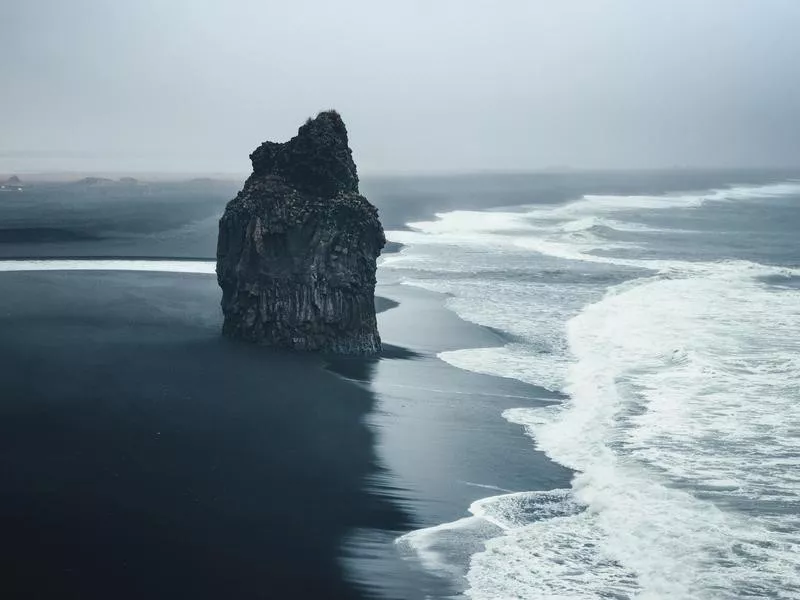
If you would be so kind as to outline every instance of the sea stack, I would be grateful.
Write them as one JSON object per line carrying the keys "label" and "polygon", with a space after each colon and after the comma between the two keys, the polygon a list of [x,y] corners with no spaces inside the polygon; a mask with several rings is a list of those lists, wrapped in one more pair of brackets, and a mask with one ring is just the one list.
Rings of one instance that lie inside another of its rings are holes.
{"label": "sea stack", "polygon": [[386,241],[376,208],[359,194],[357,173],[344,124],[338,112],[326,110],[300,127],[296,136],[285,143],[265,142],[250,155],[254,171],[236,197],[229,202],[220,221],[217,251],[217,278],[222,291],[223,335],[275,347],[353,355],[377,355],[381,348],[374,306],[376,260]]}

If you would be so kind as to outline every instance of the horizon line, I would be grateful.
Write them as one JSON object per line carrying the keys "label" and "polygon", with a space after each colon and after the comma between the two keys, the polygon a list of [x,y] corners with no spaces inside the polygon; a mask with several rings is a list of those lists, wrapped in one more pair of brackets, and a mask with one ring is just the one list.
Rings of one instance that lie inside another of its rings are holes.
{"label": "horizon line", "polygon": [[[744,172],[793,171],[800,171],[800,165],[770,165],[740,166],[704,165],[699,166],[687,165],[665,166],[609,167],[585,167],[559,166],[524,169],[470,169],[458,170],[450,169],[418,171],[414,170],[378,170],[359,173],[359,179],[382,178],[408,178],[476,176],[510,176],[585,173],[654,172],[683,172],[740,171]],[[35,170],[21,169],[17,170],[0,171],[0,180],[15,176],[54,181],[64,181],[66,177],[82,179],[88,177],[103,177],[111,179],[123,177],[144,177],[162,180],[189,179],[205,179],[226,180],[247,178],[251,172],[241,171],[145,170],[114,170],[55,169]]]}

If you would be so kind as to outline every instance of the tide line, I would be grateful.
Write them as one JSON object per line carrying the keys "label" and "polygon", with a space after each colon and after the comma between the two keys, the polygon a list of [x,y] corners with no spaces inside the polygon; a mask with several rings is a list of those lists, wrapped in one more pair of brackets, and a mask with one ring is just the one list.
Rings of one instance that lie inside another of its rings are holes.
{"label": "tide line", "polygon": [[152,272],[168,272],[210,274],[216,274],[216,265],[214,261],[185,260],[127,259],[19,259],[17,260],[0,260],[0,272],[39,271],[68,271],[72,270],[85,271],[129,271]]}

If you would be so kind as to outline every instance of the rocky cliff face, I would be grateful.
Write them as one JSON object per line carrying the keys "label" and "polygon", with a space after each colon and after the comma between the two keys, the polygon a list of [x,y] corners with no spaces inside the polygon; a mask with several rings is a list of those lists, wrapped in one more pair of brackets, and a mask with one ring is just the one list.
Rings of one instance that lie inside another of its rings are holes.
{"label": "rocky cliff face", "polygon": [[375,208],[358,191],[358,178],[343,120],[336,111],[328,111],[305,123],[294,138],[284,143],[265,142],[250,155],[254,170],[237,196],[228,205],[220,221],[217,254],[217,277],[223,293],[224,335],[271,346],[347,354],[376,355],[381,347],[374,307],[376,260],[386,240]]}

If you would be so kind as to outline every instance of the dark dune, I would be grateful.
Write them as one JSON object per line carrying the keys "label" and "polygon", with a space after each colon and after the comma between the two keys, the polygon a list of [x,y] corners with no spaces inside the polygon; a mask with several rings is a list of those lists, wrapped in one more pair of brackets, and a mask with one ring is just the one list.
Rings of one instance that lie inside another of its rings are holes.
{"label": "dark dune", "polygon": [[370,392],[323,369],[321,357],[283,353],[226,341],[219,336],[218,291],[213,277],[193,275],[70,272],[66,273],[5,273],[0,301],[0,376],[3,382],[3,401],[0,405],[0,592],[4,598],[359,598],[363,592],[346,583],[338,557],[342,536],[354,527],[407,528],[406,517],[388,501],[364,492],[364,480],[376,469],[372,436],[363,419],[375,402]]}

